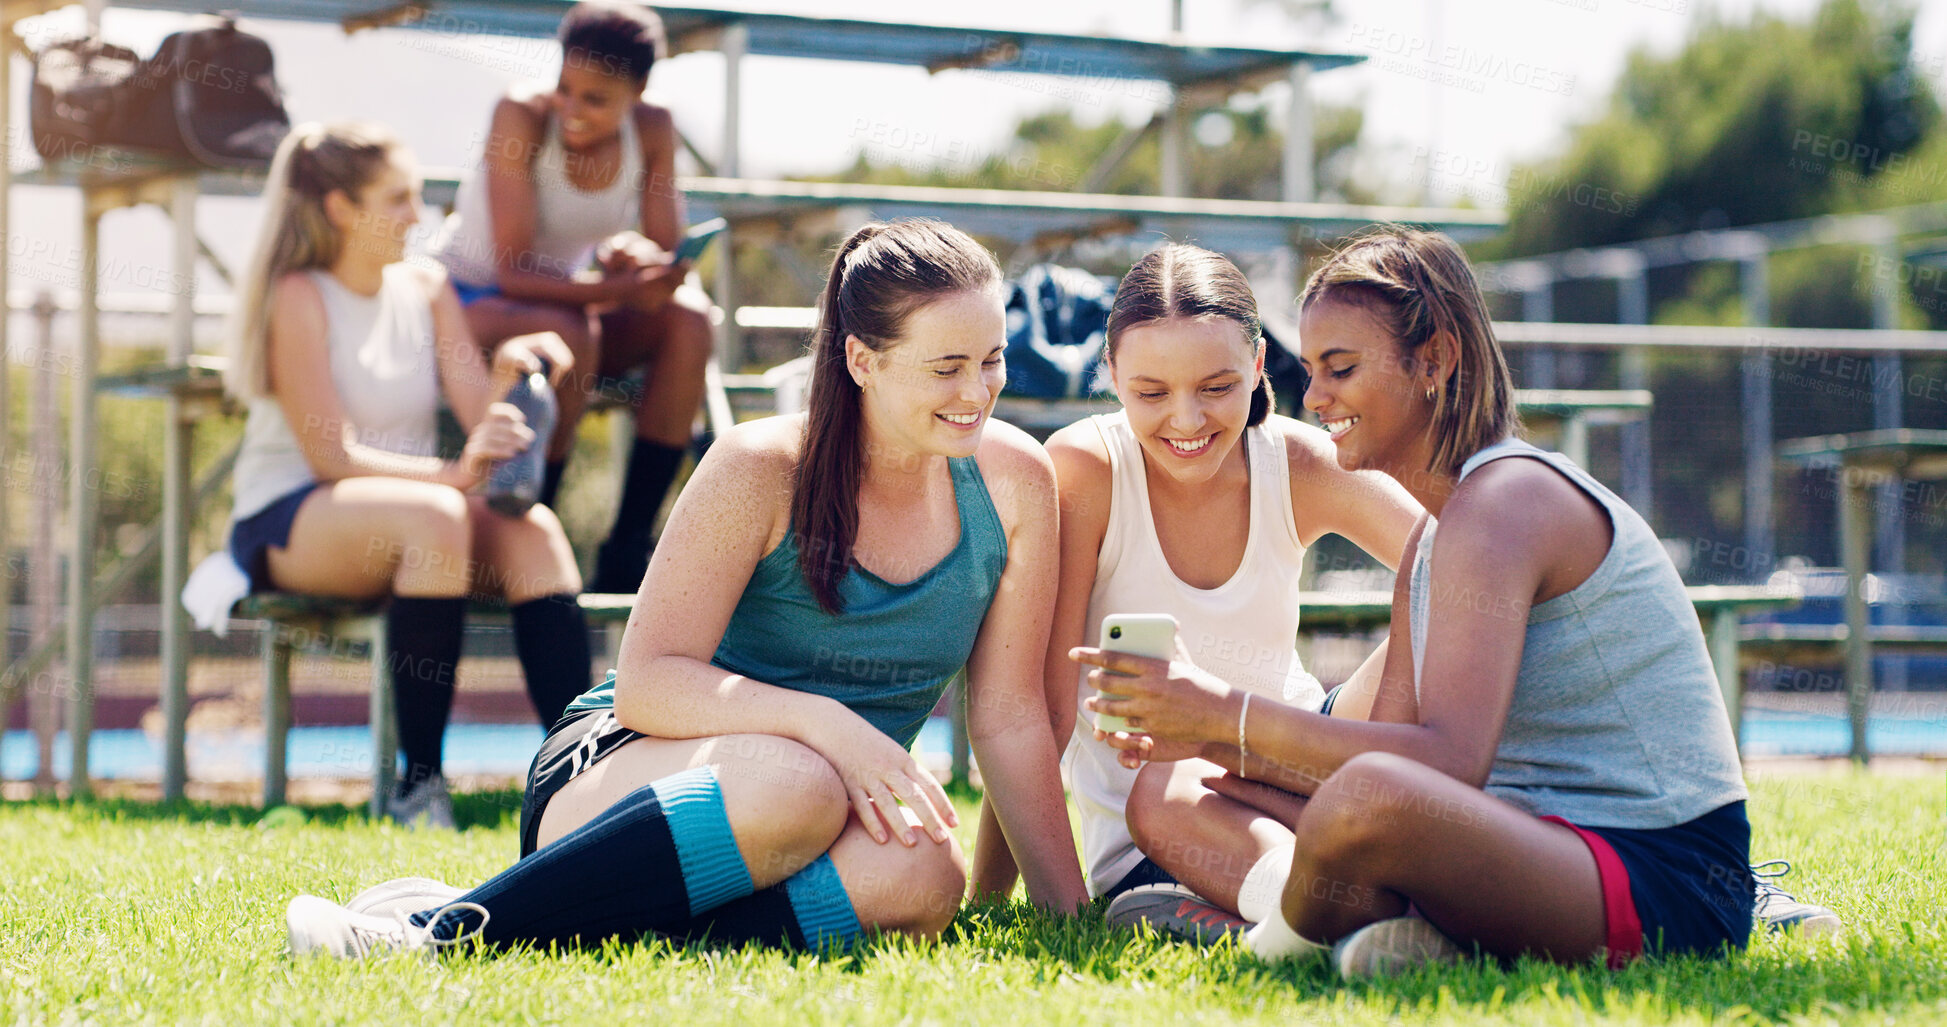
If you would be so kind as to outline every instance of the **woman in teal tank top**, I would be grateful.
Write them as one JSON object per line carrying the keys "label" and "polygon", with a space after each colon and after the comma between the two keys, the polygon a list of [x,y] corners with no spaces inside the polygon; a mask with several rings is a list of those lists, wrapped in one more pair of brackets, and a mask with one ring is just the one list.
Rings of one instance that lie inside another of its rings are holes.
{"label": "woman in teal tank top", "polygon": [[1309,796],[1295,817],[1293,849],[1268,855],[1247,873],[1238,905],[1264,911],[1246,942],[1267,959],[1331,953],[1343,975],[1368,975],[1476,951],[1507,959],[1526,953],[1571,964],[1606,955],[1612,967],[1654,951],[1718,955],[1744,946],[1754,901],[1740,765],[1698,623],[1674,569],[1642,517],[1568,461],[1518,442],[1510,375],[1467,260],[1446,237],[1387,227],[1352,242],[1315,272],[1300,302],[1301,356],[1312,378],[1304,401],[1331,435],[1341,467],[1389,473],[1428,510],[1404,550],[1393,606],[1393,638],[1369,721],[1332,718],[1270,703],[1257,706],[1195,669],[1078,649],[1083,661],[1138,674],[1110,687],[1130,700],[1090,700],[1096,711],[1129,718],[1132,729],[1111,743],[1142,755],[1163,755],[1187,742],[1201,743],[1238,776]]}
{"label": "woman in teal tank top", "polygon": [[292,951],[345,955],[447,943],[463,935],[530,945],[652,933],[818,945],[874,929],[935,937],[954,918],[965,889],[965,858],[949,832],[957,818],[941,787],[907,749],[954,673],[967,674],[970,735],[1001,825],[1016,844],[1031,900],[1067,912],[1087,901],[1040,689],[1057,565],[1053,469],[1044,451],[1018,428],[988,421],[1005,376],[999,267],[970,237],[937,221],[906,221],[862,227],[839,248],[823,298],[808,413],[740,425],[719,438],[682,492],[643,584],[608,682],[578,700],[545,740],[528,779],[521,862],[468,893],[417,878],[383,884],[342,906],[305,896],[289,912]]}

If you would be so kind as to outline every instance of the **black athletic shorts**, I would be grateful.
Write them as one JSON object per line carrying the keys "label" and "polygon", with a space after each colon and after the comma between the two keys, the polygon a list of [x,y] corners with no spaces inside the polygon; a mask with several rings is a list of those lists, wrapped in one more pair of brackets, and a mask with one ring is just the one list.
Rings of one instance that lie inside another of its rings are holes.
{"label": "black athletic shorts", "polygon": [[620,725],[611,707],[585,710],[559,721],[544,739],[530,769],[524,794],[520,820],[520,854],[523,858],[536,850],[540,818],[552,796],[583,772],[627,742],[646,736]]}

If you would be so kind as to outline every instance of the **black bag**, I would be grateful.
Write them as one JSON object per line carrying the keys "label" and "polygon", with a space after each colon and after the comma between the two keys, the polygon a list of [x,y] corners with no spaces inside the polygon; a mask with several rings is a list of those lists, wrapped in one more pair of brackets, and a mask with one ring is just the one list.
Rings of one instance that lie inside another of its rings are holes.
{"label": "black bag", "polygon": [[265,168],[291,125],[276,84],[270,47],[263,39],[240,30],[226,18],[214,26],[180,31],[165,38],[152,58],[142,63],[122,89],[113,141],[117,145],[154,151],[215,168]]}
{"label": "black bag", "polygon": [[122,91],[142,61],[132,50],[97,40],[82,38],[55,42],[34,55],[30,91],[30,131],[36,151],[48,161],[91,160],[95,148],[108,143],[117,122],[118,102]]}
{"label": "black bag", "polygon": [[1007,329],[1007,393],[1032,398],[1072,398],[1091,394],[1104,349],[1107,318],[1112,306],[1116,281],[1079,269],[1041,263],[1027,268],[1010,287],[1006,305]]}

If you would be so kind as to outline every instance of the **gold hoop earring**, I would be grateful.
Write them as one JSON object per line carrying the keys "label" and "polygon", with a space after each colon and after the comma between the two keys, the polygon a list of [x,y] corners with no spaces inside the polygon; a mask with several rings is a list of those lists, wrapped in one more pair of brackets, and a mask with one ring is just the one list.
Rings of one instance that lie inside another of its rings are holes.
{"label": "gold hoop earring", "polygon": [[1435,390],[1433,385],[1429,384],[1426,390],[1425,398],[1430,401],[1434,400]]}

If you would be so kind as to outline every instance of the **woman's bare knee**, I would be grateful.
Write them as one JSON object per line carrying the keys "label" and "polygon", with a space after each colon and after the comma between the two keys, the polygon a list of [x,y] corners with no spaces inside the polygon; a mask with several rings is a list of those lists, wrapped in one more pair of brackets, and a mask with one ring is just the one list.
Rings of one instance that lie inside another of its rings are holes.
{"label": "woman's bare knee", "polygon": [[555,513],[539,503],[519,517],[509,517],[491,510],[483,496],[470,496],[469,508],[474,527],[474,556],[479,568],[473,580],[474,589],[483,594],[503,597],[511,605],[550,595],[581,592],[582,583],[571,547]]}
{"label": "woman's bare knee", "polygon": [[1168,818],[1165,806],[1169,799],[1174,765],[1153,763],[1144,766],[1138,774],[1125,805],[1125,819],[1133,840],[1138,848],[1147,852],[1159,834],[1166,831],[1165,824]]}
{"label": "woman's bare knee", "polygon": [[697,762],[715,766],[727,813],[741,852],[753,878],[761,886],[784,879],[831,847],[845,826],[850,803],[837,773],[821,755],[794,740],[772,735],[740,734],[716,737],[698,751]]}
{"label": "woman's bare knee", "polygon": [[1294,828],[1297,846],[1322,863],[1366,860],[1371,853],[1388,849],[1404,833],[1410,833],[1411,826],[1401,814],[1419,792],[1413,779],[1416,773],[1427,770],[1422,764],[1390,753],[1361,753],[1341,765],[1314,793]]}
{"label": "woman's bare knee", "polygon": [[[911,849],[896,841],[877,843],[854,819],[830,852],[862,927],[935,939],[950,925],[965,897],[967,862],[958,842],[950,835],[945,843],[935,843],[922,831],[915,831],[918,841]],[[909,823],[918,826],[918,817],[904,810]]]}

